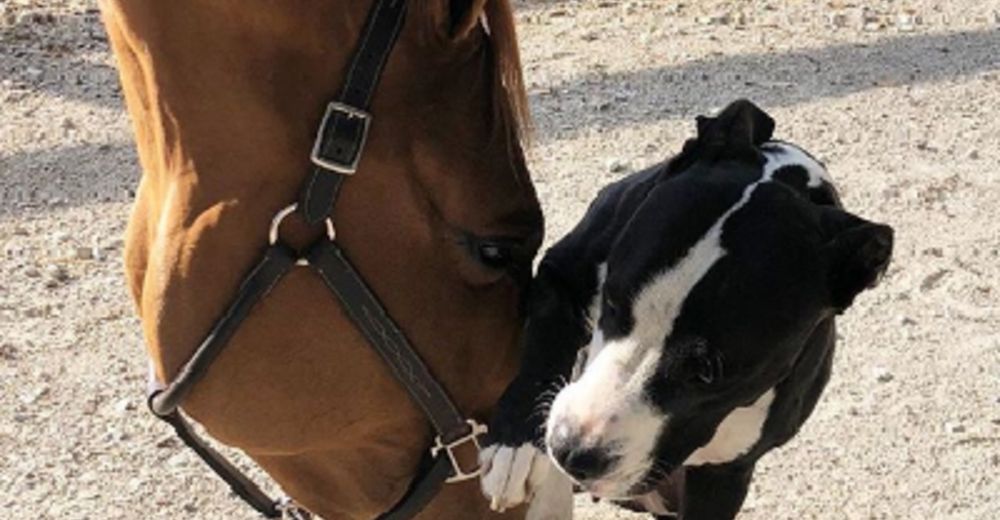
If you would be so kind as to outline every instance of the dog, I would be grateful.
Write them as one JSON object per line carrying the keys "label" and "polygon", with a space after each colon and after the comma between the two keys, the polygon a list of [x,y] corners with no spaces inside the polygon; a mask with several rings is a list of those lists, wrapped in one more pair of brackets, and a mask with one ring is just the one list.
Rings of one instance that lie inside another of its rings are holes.
{"label": "dog", "polygon": [[830,375],[835,342],[835,317],[849,308],[860,291],[876,286],[891,260],[893,229],[847,213],[823,164],[794,144],[772,140],[774,119],[747,100],[738,100],[713,117],[698,117],[696,138],[686,141],[682,151],[670,160],[603,188],[580,223],[546,253],[533,280],[527,307],[522,370],[502,397],[491,425],[491,439],[481,452],[483,491],[498,511],[530,500],[529,518],[571,518],[571,487],[660,518],[723,520],[734,518],[743,504],[756,462],[762,455],[792,438],[811,413]]}

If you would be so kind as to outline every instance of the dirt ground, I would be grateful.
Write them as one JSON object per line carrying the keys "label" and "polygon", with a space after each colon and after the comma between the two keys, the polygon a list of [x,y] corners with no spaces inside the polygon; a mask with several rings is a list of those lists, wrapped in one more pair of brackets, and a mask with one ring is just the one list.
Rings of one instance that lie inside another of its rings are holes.
{"label": "dirt ground", "polygon": [[[778,119],[777,135],[805,146],[826,161],[851,210],[896,227],[896,258],[881,288],[863,295],[843,321],[834,376],[816,412],[793,442],[762,460],[742,519],[1000,519],[1000,220],[1000,0],[904,1],[588,1],[528,0],[517,3],[530,97],[538,127],[531,163],[548,219],[549,240],[566,232],[601,185],[671,154],[692,133],[692,118],[742,96],[755,100]],[[112,63],[94,5],[80,0],[0,0],[0,509],[4,518],[200,519],[256,518],[142,409],[145,367],[137,325],[120,276],[121,237],[138,169]],[[580,498],[577,519],[607,520],[633,517]]]}

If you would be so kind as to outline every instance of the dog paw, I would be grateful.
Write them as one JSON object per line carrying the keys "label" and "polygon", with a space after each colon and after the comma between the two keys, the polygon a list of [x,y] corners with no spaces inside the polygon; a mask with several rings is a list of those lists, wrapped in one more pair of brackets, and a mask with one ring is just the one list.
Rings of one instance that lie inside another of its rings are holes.
{"label": "dog paw", "polygon": [[509,446],[497,444],[486,447],[480,452],[480,463],[483,470],[481,484],[484,495],[490,500],[491,507],[494,511],[501,512],[529,501],[548,479],[550,473],[555,472],[545,453],[528,442],[519,446]]}

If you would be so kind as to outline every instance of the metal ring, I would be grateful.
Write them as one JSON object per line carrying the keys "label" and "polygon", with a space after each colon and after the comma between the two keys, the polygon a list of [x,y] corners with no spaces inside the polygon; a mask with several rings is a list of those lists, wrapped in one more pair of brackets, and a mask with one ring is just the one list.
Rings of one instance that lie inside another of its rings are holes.
{"label": "metal ring", "polygon": [[[274,245],[278,242],[281,223],[287,217],[298,210],[298,203],[292,203],[276,213],[272,220],[269,232],[269,244]],[[328,239],[332,241],[336,239],[336,231],[332,219],[327,216],[325,223]]]}

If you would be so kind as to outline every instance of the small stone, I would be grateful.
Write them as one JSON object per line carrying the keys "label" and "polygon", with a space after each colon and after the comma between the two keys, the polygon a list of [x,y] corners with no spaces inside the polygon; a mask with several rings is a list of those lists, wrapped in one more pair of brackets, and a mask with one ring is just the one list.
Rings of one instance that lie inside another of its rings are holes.
{"label": "small stone", "polygon": [[926,276],[920,285],[920,289],[923,293],[933,289],[938,286],[943,278],[951,272],[947,269],[940,269]]}
{"label": "small stone", "polygon": [[911,326],[916,325],[917,321],[908,316],[904,315],[900,315],[898,318],[898,323],[903,326]]}
{"label": "small stone", "polygon": [[40,76],[43,72],[42,70],[36,67],[28,67],[24,70],[26,74],[32,77],[36,77]]}
{"label": "small stone", "polygon": [[24,317],[29,318],[38,318],[45,317],[47,313],[47,309],[45,307],[37,306],[35,307],[30,307],[24,310],[23,313]]}
{"label": "small stone", "polygon": [[18,358],[18,349],[13,344],[7,343],[2,343],[0,346],[0,359],[13,361]]}
{"label": "small stone", "polygon": [[975,149],[971,149],[966,155],[966,158],[970,160],[978,160],[980,157],[979,151]]}
{"label": "small stone", "polygon": [[956,421],[950,421],[945,423],[944,427],[946,432],[954,434],[963,433],[967,431],[965,426],[961,423]]}
{"label": "small stone", "polygon": [[155,447],[163,449],[170,448],[175,448],[179,447],[178,438],[173,434],[169,434],[161,437],[154,443]]}
{"label": "small stone", "polygon": [[37,278],[41,276],[41,272],[36,268],[34,267],[30,267],[26,269],[25,268],[24,274],[26,277],[31,278]]}
{"label": "small stone", "polygon": [[609,172],[618,173],[625,171],[627,168],[627,164],[617,159],[611,159],[606,162],[606,167]]}
{"label": "small stone", "polygon": [[65,118],[62,122],[61,126],[63,129],[70,130],[75,129],[76,127],[75,123],[70,119],[69,118]]}
{"label": "small stone", "polygon": [[863,30],[867,32],[875,32],[884,29],[884,25],[880,22],[868,22],[863,25]]}
{"label": "small stone", "polygon": [[75,248],[74,253],[74,257],[79,260],[93,260],[95,256],[94,253],[94,249],[90,247],[85,247],[81,246]]}
{"label": "small stone", "polygon": [[130,398],[123,398],[115,403],[113,407],[115,412],[120,415],[125,415],[126,413],[135,409],[135,405]]}
{"label": "small stone", "polygon": [[887,369],[883,367],[877,367],[873,370],[876,381],[880,383],[886,383],[891,381],[894,379],[894,375]]}
{"label": "small stone", "polygon": [[167,461],[167,465],[173,468],[181,468],[187,466],[188,462],[187,452],[182,451],[170,457]]}
{"label": "small stone", "polygon": [[26,228],[18,226],[14,228],[12,232],[14,236],[29,236],[29,232]]}
{"label": "small stone", "polygon": [[42,398],[49,394],[50,390],[48,386],[43,386],[35,389],[29,393],[21,397],[22,404],[29,405],[34,404]]}
{"label": "small stone", "polygon": [[732,16],[728,13],[722,13],[709,16],[700,16],[696,18],[696,22],[703,25],[729,25],[732,21]]}
{"label": "small stone", "polygon": [[44,286],[51,288],[55,287],[68,280],[69,276],[66,270],[61,266],[53,264],[48,266],[45,271],[47,279]]}
{"label": "small stone", "polygon": [[849,23],[849,18],[846,14],[842,13],[835,13],[829,16],[829,23],[834,27],[838,28],[842,28],[846,27]]}

